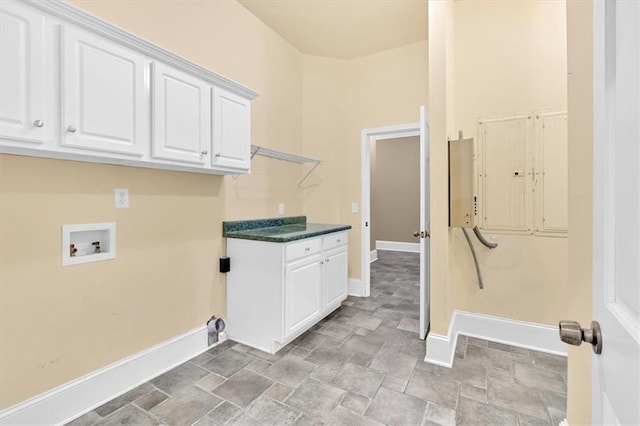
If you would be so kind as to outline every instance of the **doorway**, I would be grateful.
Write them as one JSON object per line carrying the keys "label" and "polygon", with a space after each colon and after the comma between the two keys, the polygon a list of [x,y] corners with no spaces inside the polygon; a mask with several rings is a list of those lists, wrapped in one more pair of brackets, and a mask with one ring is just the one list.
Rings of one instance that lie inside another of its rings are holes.
{"label": "doorway", "polygon": [[[371,147],[373,140],[378,141],[420,136],[420,228],[428,228],[429,209],[428,196],[428,137],[426,113],[424,107],[421,107],[421,123],[369,129],[362,130],[361,193],[361,260],[362,296],[371,296],[371,290],[371,162],[372,158]],[[429,246],[427,237],[420,240],[420,274],[419,333],[421,338],[425,337],[429,319],[429,281],[428,277],[429,269]],[[428,232],[422,234],[428,236]]]}
{"label": "doorway", "polygon": [[370,145],[371,158],[370,165],[371,174],[370,183],[370,222],[369,226],[371,258],[372,263],[377,257],[378,251],[395,252],[404,252],[419,254],[419,246],[418,239],[412,235],[419,229],[420,215],[420,169],[419,158],[420,148],[418,136],[387,139],[378,139],[372,138]]}

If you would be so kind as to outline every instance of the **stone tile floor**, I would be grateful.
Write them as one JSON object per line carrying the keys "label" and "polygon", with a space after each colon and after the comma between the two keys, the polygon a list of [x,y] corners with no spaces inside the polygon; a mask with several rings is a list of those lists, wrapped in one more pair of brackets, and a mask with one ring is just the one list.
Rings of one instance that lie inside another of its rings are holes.
{"label": "stone tile floor", "polygon": [[521,425],[556,425],[566,416],[566,358],[462,336],[458,340],[454,365],[451,369],[424,363],[425,343],[418,339],[418,258],[416,254],[380,251],[378,260],[372,264],[372,287],[369,299],[349,297],[340,308],[275,355],[270,355],[243,345],[227,341],[73,421],[69,425],[222,425],[303,425],[318,424],[341,425],[450,425],[454,424]]}

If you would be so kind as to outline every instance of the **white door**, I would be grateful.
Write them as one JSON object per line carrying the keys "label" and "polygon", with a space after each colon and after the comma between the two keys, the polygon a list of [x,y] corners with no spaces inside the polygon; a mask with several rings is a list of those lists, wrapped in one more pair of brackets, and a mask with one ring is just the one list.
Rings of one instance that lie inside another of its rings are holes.
{"label": "white door", "polygon": [[603,340],[602,355],[593,355],[593,380],[592,423],[597,424],[640,424],[640,178],[640,29],[640,2],[633,1],[594,2],[594,213],[593,316],[601,325]]}
{"label": "white door", "polygon": [[24,142],[42,143],[44,138],[44,130],[43,51],[43,27],[44,17],[36,13],[31,9],[14,2],[2,1],[0,5],[0,136]]}
{"label": "white door", "polygon": [[153,63],[153,129],[152,154],[153,158],[159,158],[203,165],[209,161],[211,141],[210,87],[207,83],[192,76],[160,63]]}
{"label": "white door", "polygon": [[250,110],[251,106],[249,100],[216,86],[213,90],[213,147],[212,166],[235,169],[242,171],[248,171],[250,162],[250,129],[251,125]]}
{"label": "white door", "polygon": [[426,338],[430,320],[430,283],[429,279],[430,271],[430,239],[427,233],[430,231],[429,190],[429,128],[428,119],[425,107],[421,105],[420,110],[420,228],[421,232],[420,245],[420,339]]}
{"label": "white door", "polygon": [[66,25],[63,29],[63,89],[62,146],[138,156],[142,156],[148,140],[149,116],[148,97],[146,93],[145,80],[146,56],[95,35]]}
{"label": "white door", "polygon": [[346,298],[347,294],[348,270],[348,256],[346,247],[330,253],[325,257],[325,309],[337,304]]}

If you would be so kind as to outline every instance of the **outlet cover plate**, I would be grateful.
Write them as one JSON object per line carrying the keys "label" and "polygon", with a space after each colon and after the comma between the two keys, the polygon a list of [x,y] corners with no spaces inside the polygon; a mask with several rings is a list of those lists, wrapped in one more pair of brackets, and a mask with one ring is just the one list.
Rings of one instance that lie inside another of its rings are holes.
{"label": "outlet cover plate", "polygon": [[115,208],[120,209],[129,209],[129,194],[128,189],[124,188],[114,188],[114,204]]}

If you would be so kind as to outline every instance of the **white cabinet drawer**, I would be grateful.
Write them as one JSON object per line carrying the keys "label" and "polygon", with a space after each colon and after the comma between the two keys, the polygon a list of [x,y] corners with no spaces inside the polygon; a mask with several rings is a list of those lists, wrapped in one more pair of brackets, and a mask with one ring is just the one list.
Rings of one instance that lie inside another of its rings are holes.
{"label": "white cabinet drawer", "polygon": [[286,246],[285,251],[285,259],[287,262],[306,256],[316,253],[321,251],[322,247],[322,242],[321,238],[314,238],[310,239],[305,239],[299,242],[293,243]]}
{"label": "white cabinet drawer", "polygon": [[348,236],[347,232],[339,232],[341,233],[336,233],[328,235],[323,237],[323,249],[326,250],[345,245],[348,243]]}

